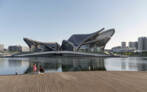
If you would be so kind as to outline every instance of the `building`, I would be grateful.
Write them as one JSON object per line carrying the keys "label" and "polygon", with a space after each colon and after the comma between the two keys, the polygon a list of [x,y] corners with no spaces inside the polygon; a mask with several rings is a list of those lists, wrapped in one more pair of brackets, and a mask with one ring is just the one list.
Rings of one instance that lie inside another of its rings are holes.
{"label": "building", "polygon": [[144,40],[143,44],[144,50],[146,50],[147,52],[147,37],[144,37]]}
{"label": "building", "polygon": [[126,42],[122,42],[121,45],[122,48],[126,48]]}
{"label": "building", "polygon": [[14,45],[16,46],[9,46],[8,49],[10,52],[17,52],[15,51],[21,52],[22,50],[21,46],[20,46]]}
{"label": "building", "polygon": [[29,52],[30,51],[29,47],[23,46],[21,46],[22,50],[22,52]]}
{"label": "building", "polygon": [[63,40],[62,43],[61,47],[57,42],[46,42],[48,43],[36,41],[26,38],[24,38],[24,40],[28,45],[30,49],[30,51],[35,52],[53,51],[60,51],[58,50],[65,51],[78,51],[83,50],[92,51],[92,52],[96,51],[100,52],[103,51],[107,43],[111,38],[115,32],[115,30],[114,29],[104,30],[104,28],[102,28],[102,29],[96,32],[89,34],[75,34],[71,36],[68,40]]}
{"label": "building", "polygon": [[147,37],[139,37],[138,40],[138,50],[144,51],[142,50],[147,50]]}
{"label": "building", "polygon": [[136,41],[137,42],[133,42],[133,48],[138,49],[138,42]]}
{"label": "building", "polygon": [[20,46],[14,45],[16,46],[9,46],[8,49],[10,52],[18,52],[16,51],[21,52],[29,52],[29,48],[24,46]]}
{"label": "building", "polygon": [[129,42],[129,48],[131,48],[138,49],[138,42]]}
{"label": "building", "polygon": [[0,52],[3,51],[4,51],[4,45],[2,44],[0,44]]}
{"label": "building", "polygon": [[112,50],[114,53],[124,53],[128,52],[132,53],[136,52],[136,49],[132,48],[122,48],[119,46],[115,47],[113,47]]}
{"label": "building", "polygon": [[60,45],[56,42],[41,42],[29,39],[30,38],[24,38],[24,40],[27,44],[28,45],[31,52],[39,52],[52,51],[59,51],[60,49]]}
{"label": "building", "polygon": [[63,40],[61,47],[62,50],[65,51],[79,51],[79,50],[84,48],[91,52],[99,52],[103,51],[107,43],[111,38],[113,35],[115,31],[114,29],[105,30],[104,32],[104,28],[96,32],[89,34],[75,34],[71,36],[68,40]]}
{"label": "building", "polygon": [[129,48],[133,48],[133,42],[129,42],[129,46],[128,44]]}
{"label": "building", "polygon": [[129,42],[129,45],[128,43],[129,47],[126,47],[126,42],[122,42],[121,45],[122,46],[113,47],[112,50],[114,53],[122,53],[129,52],[133,53],[137,51],[138,47],[138,42]]}
{"label": "building", "polygon": [[122,47],[120,46],[115,46],[117,47],[113,47],[112,50],[114,52],[118,53],[119,51]]}

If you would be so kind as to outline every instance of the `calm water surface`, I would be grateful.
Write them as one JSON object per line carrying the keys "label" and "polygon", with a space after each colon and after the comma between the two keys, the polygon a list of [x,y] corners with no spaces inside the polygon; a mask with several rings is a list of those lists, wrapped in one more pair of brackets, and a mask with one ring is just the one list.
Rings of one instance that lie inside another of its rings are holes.
{"label": "calm water surface", "polygon": [[60,72],[77,71],[147,71],[147,58],[143,57],[138,57],[120,58],[83,58],[73,58],[69,57],[65,58],[61,57],[56,57],[52,58],[42,57],[43,58],[38,57],[34,58],[34,57],[32,58],[0,58],[0,75],[11,75],[16,73],[17,70],[18,72],[18,74],[26,74],[33,73],[33,65],[36,64],[38,69],[39,69],[40,64],[45,70],[45,73]]}

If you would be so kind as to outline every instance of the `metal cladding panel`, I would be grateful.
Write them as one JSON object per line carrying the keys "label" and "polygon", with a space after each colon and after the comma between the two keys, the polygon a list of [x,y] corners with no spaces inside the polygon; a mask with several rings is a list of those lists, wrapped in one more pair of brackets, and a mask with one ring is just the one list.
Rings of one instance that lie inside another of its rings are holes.
{"label": "metal cladding panel", "polygon": [[80,47],[80,45],[87,43],[88,44],[95,42],[96,44],[96,42],[100,44],[98,45],[102,45],[103,42],[103,45],[107,45],[106,44],[110,39],[113,35],[115,31],[114,29],[108,29],[110,30],[103,31],[101,30],[94,33],[88,34],[82,34],[72,35],[69,39],[68,41],[72,43],[73,43],[73,45],[77,47],[77,46]]}
{"label": "metal cladding panel", "polygon": [[37,46],[38,45],[42,45],[46,48],[49,48],[53,50],[56,50],[60,48],[60,45],[57,43],[56,42],[52,43],[47,43],[36,41],[26,38],[24,38],[24,40],[28,45],[31,49],[31,45]]}
{"label": "metal cladding panel", "polygon": [[72,35],[69,39],[68,41],[72,42],[75,46],[78,46],[80,42],[81,42],[88,37],[89,37],[89,33],[88,35],[83,34],[85,35],[80,35],[76,34],[78,35]]}
{"label": "metal cladding panel", "polygon": [[100,34],[97,38],[98,39],[106,38],[111,37],[112,37],[112,36],[114,33],[115,32],[114,29],[110,29],[110,30],[105,31],[101,33]]}

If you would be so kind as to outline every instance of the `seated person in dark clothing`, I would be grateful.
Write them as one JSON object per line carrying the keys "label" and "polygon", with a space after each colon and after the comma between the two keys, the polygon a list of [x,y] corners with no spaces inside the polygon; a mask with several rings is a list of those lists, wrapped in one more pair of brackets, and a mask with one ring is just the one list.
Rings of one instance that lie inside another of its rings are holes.
{"label": "seated person in dark clothing", "polygon": [[40,70],[38,70],[42,73],[44,73],[44,70],[40,64]]}

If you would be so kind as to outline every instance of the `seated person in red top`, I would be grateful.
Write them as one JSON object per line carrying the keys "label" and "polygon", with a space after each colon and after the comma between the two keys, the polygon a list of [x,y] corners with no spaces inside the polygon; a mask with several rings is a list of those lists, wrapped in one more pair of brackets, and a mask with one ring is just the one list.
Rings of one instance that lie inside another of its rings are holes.
{"label": "seated person in red top", "polygon": [[40,64],[40,70],[38,70],[42,73],[44,73],[44,70]]}

